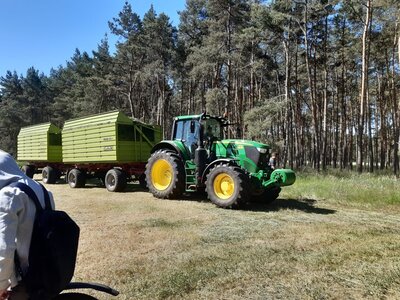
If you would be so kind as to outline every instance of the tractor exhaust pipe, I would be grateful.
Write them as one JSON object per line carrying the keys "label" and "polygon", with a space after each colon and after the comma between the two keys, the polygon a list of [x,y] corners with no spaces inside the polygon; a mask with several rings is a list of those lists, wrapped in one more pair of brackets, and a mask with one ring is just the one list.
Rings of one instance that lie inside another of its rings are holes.
{"label": "tractor exhaust pipe", "polygon": [[197,187],[203,186],[203,183],[202,176],[204,172],[206,166],[208,155],[207,151],[204,147],[204,129],[202,124],[200,127],[200,139],[198,147],[195,151],[194,160],[194,161],[196,165],[196,183]]}

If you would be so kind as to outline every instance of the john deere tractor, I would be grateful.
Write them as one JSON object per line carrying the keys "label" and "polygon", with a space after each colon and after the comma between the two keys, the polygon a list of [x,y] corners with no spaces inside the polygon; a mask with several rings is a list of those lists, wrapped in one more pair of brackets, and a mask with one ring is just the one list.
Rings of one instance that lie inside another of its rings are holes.
{"label": "john deere tractor", "polygon": [[272,169],[269,165],[270,149],[268,145],[250,140],[230,139],[223,139],[224,128],[230,125],[226,118],[203,114],[198,115],[180,116],[174,119],[171,140],[164,140],[154,146],[146,167],[146,182],[151,193],[158,198],[177,198],[185,192],[196,191],[207,192],[209,198],[216,206],[227,208],[236,207],[248,202],[255,201],[272,202],[278,197],[282,186],[288,186],[295,182],[295,173],[289,169]]}

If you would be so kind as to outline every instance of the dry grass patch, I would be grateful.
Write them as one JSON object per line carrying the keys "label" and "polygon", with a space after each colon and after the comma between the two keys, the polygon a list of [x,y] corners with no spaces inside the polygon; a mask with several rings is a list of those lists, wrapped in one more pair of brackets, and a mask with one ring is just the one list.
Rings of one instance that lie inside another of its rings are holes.
{"label": "dry grass patch", "polygon": [[[48,186],[54,193],[58,207],[68,211],[81,227],[81,239],[75,280],[100,282],[113,286],[122,293],[117,299],[335,299],[393,299],[400,298],[399,215],[387,211],[383,206],[376,210],[361,204],[344,205],[336,199],[311,197],[311,192],[307,195],[289,187],[273,206],[251,206],[244,210],[226,210],[217,208],[203,199],[175,201],[154,199],[149,193],[139,191],[119,194],[109,193],[102,188],[91,188],[74,190],[65,185]],[[92,293],[102,299],[110,299],[104,295]]]}

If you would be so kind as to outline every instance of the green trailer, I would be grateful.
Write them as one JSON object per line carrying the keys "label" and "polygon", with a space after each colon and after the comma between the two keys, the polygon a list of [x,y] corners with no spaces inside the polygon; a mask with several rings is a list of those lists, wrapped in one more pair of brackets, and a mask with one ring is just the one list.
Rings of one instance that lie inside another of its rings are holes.
{"label": "green trailer", "polygon": [[142,123],[131,119],[121,112],[116,111],[70,120],[65,122],[63,130],[63,163],[74,167],[67,169],[66,180],[72,188],[79,188],[85,185],[86,178],[95,177],[101,180],[109,191],[124,191],[127,181],[133,178],[139,180],[142,186],[145,186],[145,176],[144,174],[146,162],[149,157],[152,147],[162,139],[162,131],[160,126],[154,126]]}
{"label": "green trailer", "polygon": [[122,163],[142,162],[147,160],[152,147],[161,139],[162,133],[160,127],[147,125],[140,122],[134,121],[121,112],[115,111],[107,113],[66,121],[63,128],[63,147],[62,154],[64,163],[97,163],[101,162]]}
{"label": "green trailer", "polygon": [[66,180],[72,188],[79,188],[85,186],[86,179],[94,177],[100,179],[109,191],[120,191],[124,190],[128,181],[137,180],[145,186],[145,166],[151,150],[162,138],[162,131],[160,126],[149,125],[129,118],[123,112],[115,111],[106,113],[89,116],[66,121],[62,131],[62,158],[59,162],[43,161],[32,163],[32,159],[26,158],[36,168],[43,168],[42,175],[45,182],[50,183],[55,183],[61,175],[65,174]]}
{"label": "green trailer", "polygon": [[50,123],[44,123],[36,125],[22,128],[17,139],[17,157],[20,162],[27,162],[23,165],[22,169],[28,176],[32,177],[36,170],[35,165],[42,163],[40,162],[58,163],[62,163],[62,146],[61,129]]}

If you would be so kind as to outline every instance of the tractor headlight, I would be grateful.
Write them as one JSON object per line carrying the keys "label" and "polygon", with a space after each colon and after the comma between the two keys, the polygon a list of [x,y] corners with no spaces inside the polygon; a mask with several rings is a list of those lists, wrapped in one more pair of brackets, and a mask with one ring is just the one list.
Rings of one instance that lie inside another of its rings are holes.
{"label": "tractor headlight", "polygon": [[267,149],[263,148],[257,148],[258,151],[263,154],[267,153]]}

